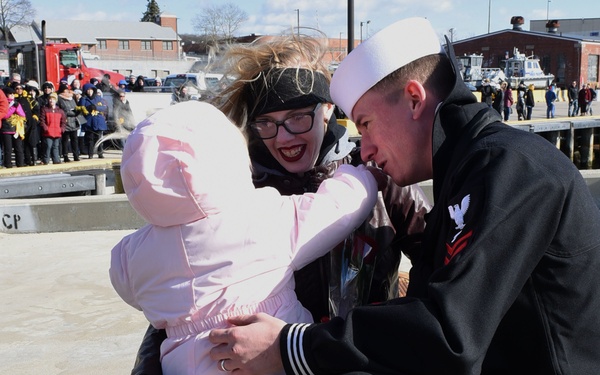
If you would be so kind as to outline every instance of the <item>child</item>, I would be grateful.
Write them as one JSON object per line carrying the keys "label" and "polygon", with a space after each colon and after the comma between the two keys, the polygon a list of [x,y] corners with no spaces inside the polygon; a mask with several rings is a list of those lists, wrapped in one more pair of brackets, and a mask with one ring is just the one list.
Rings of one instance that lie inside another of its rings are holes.
{"label": "child", "polygon": [[8,105],[8,109],[6,114],[2,120],[0,131],[0,139],[2,143],[3,157],[3,165],[7,168],[12,168],[12,153],[14,148],[16,167],[24,167],[24,154],[23,141],[25,134],[25,129],[26,115],[20,103],[15,98],[15,92],[13,88],[7,86],[2,89],[6,97]]}
{"label": "child", "polygon": [[364,220],[374,205],[377,194],[377,181],[365,167],[340,166],[332,178],[325,180],[316,193],[294,196],[282,196],[273,188],[254,188],[251,178],[250,162],[247,146],[242,134],[218,109],[204,102],[190,101],[172,106],[157,113],[140,123],[129,136],[123,154],[121,172],[124,188],[133,207],[149,224],[123,239],[112,251],[110,274],[113,287],[126,302],[142,311],[155,328],[166,328],[168,338],[161,345],[161,360],[163,372],[173,374],[220,374],[219,365],[209,358],[210,344],[207,337],[210,329],[227,327],[226,318],[247,313],[264,312],[290,322],[312,322],[311,314],[299,303],[294,292],[293,272],[326,253]]}

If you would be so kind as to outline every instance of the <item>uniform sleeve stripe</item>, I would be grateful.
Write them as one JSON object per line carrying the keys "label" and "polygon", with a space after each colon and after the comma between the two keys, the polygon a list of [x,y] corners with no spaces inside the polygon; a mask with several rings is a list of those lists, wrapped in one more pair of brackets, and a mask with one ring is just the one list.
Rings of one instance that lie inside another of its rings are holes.
{"label": "uniform sleeve stripe", "polygon": [[291,324],[287,334],[287,353],[290,365],[295,375],[314,375],[307,363],[304,355],[302,346],[303,342],[303,336],[306,329],[311,324],[303,323]]}

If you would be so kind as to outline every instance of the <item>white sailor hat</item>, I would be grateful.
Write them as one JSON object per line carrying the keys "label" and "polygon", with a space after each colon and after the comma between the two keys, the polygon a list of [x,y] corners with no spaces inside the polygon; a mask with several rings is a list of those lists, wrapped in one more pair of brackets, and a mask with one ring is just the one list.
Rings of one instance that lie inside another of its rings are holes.
{"label": "white sailor hat", "polygon": [[352,111],[357,101],[371,88],[384,78],[401,67],[424,56],[443,53],[443,49],[438,36],[427,19],[415,17],[401,20],[381,30],[359,45],[346,57],[341,62],[333,75],[330,87],[330,92],[333,102],[340,107],[350,120],[353,120]]}

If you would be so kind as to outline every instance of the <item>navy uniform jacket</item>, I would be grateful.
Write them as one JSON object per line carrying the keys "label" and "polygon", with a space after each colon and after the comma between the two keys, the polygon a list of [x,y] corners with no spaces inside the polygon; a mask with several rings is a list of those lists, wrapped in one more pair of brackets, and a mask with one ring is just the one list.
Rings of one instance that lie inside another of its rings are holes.
{"label": "navy uniform jacket", "polygon": [[433,165],[434,207],[426,219],[426,229],[421,256],[413,260],[407,297],[393,300],[384,305],[359,307],[352,310],[345,319],[337,318],[322,324],[287,324],[280,336],[280,351],[287,374],[338,374],[342,373],[397,374],[589,374],[600,372],[600,290],[598,278],[600,267],[600,213],[580,173],[568,158],[541,136],[504,125],[498,113],[475,100],[458,77],[454,90],[440,107],[434,126]]}

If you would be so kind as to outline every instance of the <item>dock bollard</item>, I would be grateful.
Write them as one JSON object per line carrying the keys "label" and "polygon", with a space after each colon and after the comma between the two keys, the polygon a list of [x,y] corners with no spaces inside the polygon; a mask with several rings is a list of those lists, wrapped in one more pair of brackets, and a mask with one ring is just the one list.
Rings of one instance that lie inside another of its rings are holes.
{"label": "dock bollard", "polygon": [[117,194],[121,194],[125,193],[122,180],[120,171],[121,165],[120,163],[115,163],[112,168],[113,170],[115,180],[114,193]]}

